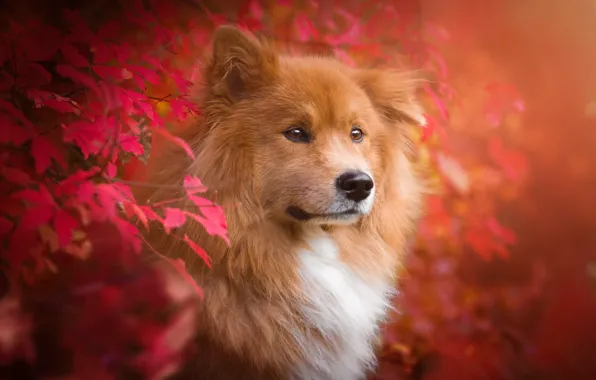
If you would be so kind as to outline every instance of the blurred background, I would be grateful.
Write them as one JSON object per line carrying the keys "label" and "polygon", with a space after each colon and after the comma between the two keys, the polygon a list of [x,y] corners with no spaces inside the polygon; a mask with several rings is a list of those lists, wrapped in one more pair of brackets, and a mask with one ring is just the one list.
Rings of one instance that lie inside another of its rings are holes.
{"label": "blurred background", "polygon": [[[411,132],[418,143],[417,163],[428,170],[428,182],[433,192],[410,253],[404,259],[400,294],[395,301],[398,309],[384,330],[381,363],[376,379],[596,379],[596,129],[596,2],[592,0],[512,0],[490,1],[456,0],[319,0],[293,0],[173,1],[146,1],[168,35],[159,39],[134,23],[126,24],[116,38],[136,49],[157,49],[156,57],[188,80],[196,80],[203,55],[208,49],[211,32],[218,23],[233,22],[273,38],[282,50],[333,55],[351,65],[421,68],[428,81],[419,92],[428,112],[429,127]],[[37,17],[54,24],[63,8],[79,9],[91,27],[109,19],[116,22],[126,1],[5,2],[1,23]],[[165,118],[180,111],[165,99],[177,84],[170,78],[162,78],[147,87],[158,113]],[[118,173],[126,179],[142,181],[144,165],[133,157]],[[192,117],[179,118],[168,125],[173,131],[192,123]],[[153,152],[159,151],[159,141],[154,140]]]}

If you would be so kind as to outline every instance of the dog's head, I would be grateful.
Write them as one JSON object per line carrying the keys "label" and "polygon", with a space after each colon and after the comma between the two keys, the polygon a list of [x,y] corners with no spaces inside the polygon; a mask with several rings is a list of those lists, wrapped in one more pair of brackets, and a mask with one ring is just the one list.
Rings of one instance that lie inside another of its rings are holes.
{"label": "dog's head", "polygon": [[403,124],[422,121],[421,111],[413,97],[413,80],[405,73],[352,69],[334,59],[319,57],[292,57],[280,55],[267,43],[233,27],[225,26],[215,31],[212,61],[207,70],[204,115],[207,125],[202,146],[205,154],[199,153],[199,165],[213,166],[220,174],[211,176],[212,185],[238,191],[237,196],[245,203],[252,197],[268,217],[323,224],[348,224],[371,212],[388,176],[396,175],[396,154],[403,146]]}

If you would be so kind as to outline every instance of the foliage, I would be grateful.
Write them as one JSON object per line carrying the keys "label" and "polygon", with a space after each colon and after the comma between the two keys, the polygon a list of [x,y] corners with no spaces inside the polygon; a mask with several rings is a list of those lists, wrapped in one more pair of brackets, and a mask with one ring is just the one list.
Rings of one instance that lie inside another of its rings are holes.
{"label": "foliage", "polygon": [[[172,207],[176,200],[156,203],[137,204],[130,186],[158,186],[126,179],[142,169],[151,150],[158,149],[158,137],[178,144],[192,158],[192,150],[173,134],[172,128],[183,128],[200,112],[186,97],[192,81],[199,80],[196,59],[207,49],[211,30],[224,22],[234,22],[246,28],[267,34],[288,50],[333,54],[350,65],[363,64],[422,68],[429,80],[420,93],[428,111],[428,127],[411,131],[418,143],[418,163],[429,170],[429,185],[433,191],[412,254],[407,259],[399,304],[402,314],[387,328],[384,358],[407,377],[440,342],[436,332],[446,325],[459,325],[459,336],[471,336],[479,332],[495,335],[496,328],[489,313],[527,301],[514,297],[508,289],[479,294],[473,285],[456,281],[457,269],[468,251],[485,260],[509,258],[509,248],[517,238],[498,218],[499,203],[508,200],[529,174],[524,156],[506,143],[497,131],[525,107],[514,87],[499,80],[475,84],[486,91],[486,101],[474,110],[480,116],[457,130],[453,122],[463,103],[450,82],[450,71],[441,50],[452,42],[448,30],[422,20],[418,1],[337,2],[329,1],[242,1],[235,15],[215,11],[209,2],[123,1],[102,17],[93,17],[81,10],[63,9],[60,20],[44,20],[43,15],[11,21],[0,35],[0,162],[0,232],[3,256],[10,281],[31,286],[70,272],[61,265],[65,259],[133,262],[145,243],[139,230],[149,228],[149,221],[158,221],[166,231],[182,226],[189,217],[200,222],[209,233],[227,240],[224,211],[219,205],[209,204],[198,194],[207,190],[197,177],[185,179],[186,197],[201,209],[200,215]],[[92,239],[95,230],[106,223],[115,227],[122,243],[117,248],[118,256],[108,255]],[[102,289],[115,289],[108,281],[107,267],[97,264],[95,278],[101,279]],[[209,264],[208,253],[186,236],[181,239]],[[460,146],[465,140],[472,140],[477,149],[469,154]],[[99,309],[82,304],[82,321]],[[169,261],[172,267],[184,274],[184,263]],[[540,279],[538,275],[526,297],[532,297]],[[155,375],[163,368],[139,366]],[[81,287],[80,276],[68,286]],[[133,297],[121,290],[118,297]]]}

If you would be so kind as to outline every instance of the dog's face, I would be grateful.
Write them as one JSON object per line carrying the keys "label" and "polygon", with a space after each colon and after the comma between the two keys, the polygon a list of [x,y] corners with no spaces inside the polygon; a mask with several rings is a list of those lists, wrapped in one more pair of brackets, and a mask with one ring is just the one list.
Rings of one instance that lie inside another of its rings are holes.
{"label": "dog's face", "polygon": [[214,43],[214,56],[208,80],[210,90],[206,110],[208,118],[213,117],[210,144],[228,146],[218,149],[222,160],[230,159],[221,166],[246,171],[242,175],[244,181],[249,181],[252,192],[268,215],[275,218],[288,218],[295,221],[325,224],[348,224],[371,212],[379,189],[394,159],[394,151],[399,148],[402,135],[397,124],[417,118],[420,112],[407,91],[406,77],[398,74],[389,75],[383,72],[354,70],[330,58],[279,56],[265,44],[232,27],[222,27],[216,33]]}

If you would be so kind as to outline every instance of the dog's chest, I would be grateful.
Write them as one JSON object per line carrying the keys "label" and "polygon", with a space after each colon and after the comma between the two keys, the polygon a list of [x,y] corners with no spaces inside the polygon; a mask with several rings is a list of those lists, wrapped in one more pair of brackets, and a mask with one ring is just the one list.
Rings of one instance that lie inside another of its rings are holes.
{"label": "dog's chest", "polygon": [[300,272],[306,301],[302,308],[303,313],[310,330],[328,341],[324,342],[319,338],[311,336],[298,337],[309,359],[298,370],[298,379],[332,379],[353,380],[363,378],[365,371],[375,364],[375,357],[372,342],[378,331],[379,325],[386,314],[392,289],[388,284],[364,280],[339,259],[338,248],[332,238],[324,233],[309,240],[312,249],[299,251],[301,263]]}

